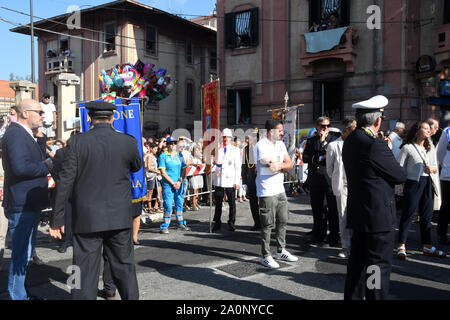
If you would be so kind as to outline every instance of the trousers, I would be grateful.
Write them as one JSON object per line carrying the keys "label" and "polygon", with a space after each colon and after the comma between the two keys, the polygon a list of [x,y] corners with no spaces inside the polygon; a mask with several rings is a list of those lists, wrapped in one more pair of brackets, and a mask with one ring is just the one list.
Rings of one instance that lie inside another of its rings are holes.
{"label": "trousers", "polygon": [[377,233],[358,232],[353,229],[350,254],[347,266],[347,273],[344,292],[344,300],[379,300],[387,299],[388,296],[394,244],[394,231]]}
{"label": "trousers", "polygon": [[399,227],[399,237],[398,242],[403,244],[406,243],[408,234],[410,228],[417,209],[419,209],[421,244],[431,244],[431,223],[433,212],[433,194],[431,182],[431,178],[424,176],[420,178],[419,182],[412,180],[407,180],[405,184],[403,202]]}
{"label": "trousers", "polygon": [[443,236],[443,237],[447,236],[448,228],[448,226],[450,222],[450,181],[445,181],[441,180],[441,194],[442,204],[439,213],[439,218],[437,228],[437,232],[439,236]]}
{"label": "trousers", "polygon": [[[330,231],[329,239],[332,241],[338,241],[339,237],[339,221],[336,200],[336,198],[333,194],[331,187],[327,186],[321,188],[315,186],[310,188],[311,205],[313,214],[313,235],[316,240],[321,241],[325,239],[327,232],[327,221],[328,223],[328,227]],[[326,207],[324,201],[326,199],[327,205]]]}
{"label": "trousers", "polygon": [[108,231],[84,234],[77,233],[73,234],[73,264],[79,267],[80,273],[80,286],[73,288],[71,292],[73,300],[96,300],[98,291],[98,287],[100,268],[102,257],[102,249],[106,256],[110,267],[111,277],[118,290],[122,300],[139,300],[139,293],[134,260],[134,248],[132,240],[132,233],[131,229],[120,230]]}
{"label": "trousers", "polygon": [[260,218],[261,223],[262,251],[263,258],[271,255],[270,248],[271,233],[274,226],[276,231],[277,251],[280,252],[286,247],[286,233],[288,218],[288,201],[285,193],[280,193],[280,194],[273,196],[259,198]]}
{"label": "trousers", "polygon": [[219,187],[215,187],[215,210],[214,221],[219,224],[221,223],[222,207],[223,200],[226,193],[228,198],[229,210],[229,218],[228,223],[232,224],[234,225],[236,217],[235,191],[233,187],[227,188]]}

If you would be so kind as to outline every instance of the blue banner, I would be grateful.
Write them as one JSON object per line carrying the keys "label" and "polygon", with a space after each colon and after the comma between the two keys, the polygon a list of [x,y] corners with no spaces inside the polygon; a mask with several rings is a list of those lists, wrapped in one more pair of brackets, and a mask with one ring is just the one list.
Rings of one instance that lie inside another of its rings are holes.
{"label": "blue banner", "polygon": [[[129,105],[122,105],[122,99],[118,98],[114,102],[117,108],[114,114],[113,128],[117,131],[131,135],[137,139],[139,152],[143,159],[142,133],[141,130],[140,107],[139,98],[135,98],[131,100]],[[147,194],[147,190],[144,166],[136,173],[130,172],[130,175],[132,195],[133,202],[142,201]],[[87,132],[90,128],[90,123],[88,120],[88,111],[85,107],[85,102],[81,102],[79,105],[79,109],[81,121],[81,132]],[[99,101],[103,101],[100,98]]]}

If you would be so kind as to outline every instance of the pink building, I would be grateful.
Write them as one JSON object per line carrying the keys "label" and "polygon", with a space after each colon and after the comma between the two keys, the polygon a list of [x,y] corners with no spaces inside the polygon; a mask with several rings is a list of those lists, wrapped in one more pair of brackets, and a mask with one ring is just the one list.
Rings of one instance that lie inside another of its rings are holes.
{"label": "pink building", "polygon": [[[392,129],[396,121],[411,122],[429,117],[441,118],[450,108],[450,99],[445,98],[450,92],[445,81],[450,78],[450,1],[426,0],[411,1],[391,0],[362,0],[358,1],[342,0],[255,0],[251,1],[229,0],[218,0],[218,17],[225,17],[218,20],[218,45],[219,73],[221,81],[221,127],[229,126],[238,127],[262,126],[271,115],[266,110],[282,106],[285,93],[289,93],[291,105],[304,104],[300,112],[300,128],[312,127],[316,118],[322,115],[330,116],[333,124],[338,126],[344,116],[353,115],[352,104],[378,94],[386,95],[390,102],[386,109],[387,117],[383,130]],[[380,29],[369,29],[368,22],[377,11],[367,11],[372,4],[379,7]]]}

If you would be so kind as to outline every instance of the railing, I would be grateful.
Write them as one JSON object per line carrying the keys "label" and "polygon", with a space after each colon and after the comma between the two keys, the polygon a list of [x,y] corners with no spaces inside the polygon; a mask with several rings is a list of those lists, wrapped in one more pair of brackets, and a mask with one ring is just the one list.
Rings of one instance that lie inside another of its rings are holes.
{"label": "railing", "polygon": [[74,57],[70,56],[59,56],[61,57],[47,58],[46,63],[46,70],[45,74],[47,75],[60,73],[65,72],[73,72]]}
{"label": "railing", "polygon": [[[313,72],[313,62],[324,59],[328,59],[333,58],[342,60],[345,64],[346,68],[346,72],[354,72],[354,59],[356,56],[355,46],[358,40],[357,31],[352,27],[348,27],[344,34],[340,40],[339,44],[335,46],[330,50],[328,50],[312,53],[307,52],[307,46],[306,41],[305,34],[301,34],[301,48],[300,57],[303,68],[304,67],[305,71],[308,76],[312,76]],[[313,33],[317,36],[325,35],[321,33],[326,31],[321,31]]]}

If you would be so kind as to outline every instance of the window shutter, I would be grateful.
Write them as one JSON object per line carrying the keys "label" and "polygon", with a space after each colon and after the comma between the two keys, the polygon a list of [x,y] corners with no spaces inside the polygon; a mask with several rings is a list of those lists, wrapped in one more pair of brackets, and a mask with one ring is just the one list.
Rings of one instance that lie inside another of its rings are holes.
{"label": "window shutter", "polygon": [[350,0],[341,0],[341,12],[340,23],[339,27],[351,26],[350,25]]}
{"label": "window shutter", "polygon": [[310,28],[313,24],[313,22],[315,22],[319,25],[321,24],[320,9],[320,0],[309,0],[309,26]]}
{"label": "window shutter", "polygon": [[250,21],[250,30],[251,34],[250,41],[250,46],[257,46],[259,43],[259,8],[254,8],[250,10],[251,14]]}
{"label": "window shutter", "polygon": [[235,124],[236,114],[236,90],[228,90],[227,95],[227,121],[228,125],[233,125]]}
{"label": "window shutter", "polygon": [[450,0],[445,0],[444,5],[444,22],[442,23],[446,24],[450,23]]}
{"label": "window shutter", "polygon": [[236,44],[235,23],[235,14],[233,13],[229,13],[225,14],[225,45],[227,49],[231,49],[235,48]]}

